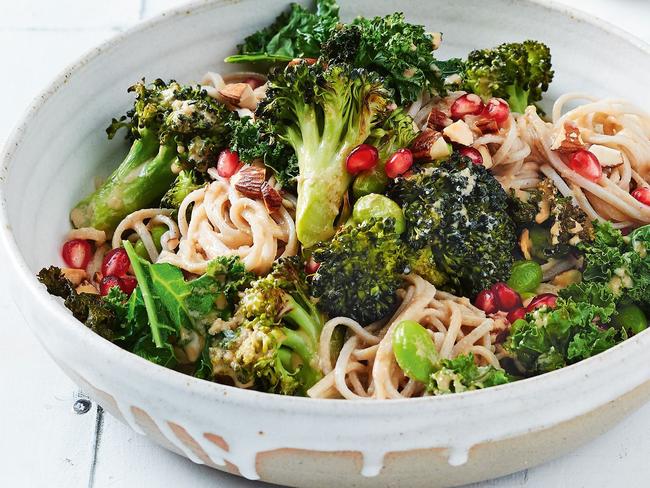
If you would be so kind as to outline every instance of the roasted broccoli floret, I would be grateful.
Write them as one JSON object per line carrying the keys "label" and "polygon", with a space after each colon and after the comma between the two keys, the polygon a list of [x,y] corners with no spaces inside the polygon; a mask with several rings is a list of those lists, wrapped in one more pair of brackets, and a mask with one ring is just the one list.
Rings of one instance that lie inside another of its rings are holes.
{"label": "roasted broccoli floret", "polygon": [[386,79],[388,86],[394,91],[397,102],[402,104],[416,100],[424,90],[443,92],[444,87],[440,72],[435,66],[433,52],[436,47],[436,40],[433,34],[427,32],[423,26],[406,23],[403,13],[396,13],[383,17],[367,18],[359,17],[350,24],[338,26],[322,48],[322,56],[325,61],[331,64],[343,63],[377,72]]}
{"label": "roasted broccoli floret", "polygon": [[337,24],[339,7],[334,0],[316,0],[314,13],[296,3],[291,3],[289,11],[283,13],[269,26],[257,32],[246,38],[243,44],[238,46],[239,54],[227,57],[225,61],[232,63],[255,62],[286,62],[296,58],[315,58],[319,56],[321,44],[326,40]]}
{"label": "roasted broccoli floret", "polygon": [[249,384],[260,390],[275,393],[304,395],[308,389],[322,377],[318,359],[318,346],[323,320],[310,298],[301,263],[296,257],[279,261],[269,275],[256,281],[243,292],[235,316],[238,327],[218,333],[209,350],[214,376],[230,376],[239,384]]}
{"label": "roasted broccoli floret", "polygon": [[504,43],[492,49],[485,49],[472,51],[463,65],[460,75],[462,79],[462,88],[483,98],[498,97],[507,100],[512,111],[523,113],[527,106],[539,101],[553,79],[554,72],[551,68],[551,56],[550,49],[543,43],[536,41],[529,40],[522,43]]}
{"label": "roasted broccoli floret", "polygon": [[392,111],[386,120],[374,128],[369,137],[365,142],[377,148],[379,156],[378,163],[373,169],[362,172],[355,179],[353,185],[353,192],[355,199],[371,193],[383,193],[389,180],[385,172],[385,164],[390,156],[399,149],[408,147],[417,135],[417,131],[412,118],[399,108]]}
{"label": "roasted broccoli floret", "polygon": [[507,211],[508,206],[507,195],[498,182],[483,166],[473,164],[470,159],[455,153],[450,159],[435,167],[426,167],[410,176],[398,179],[389,193],[402,207],[406,221],[406,240],[413,249],[431,248],[439,270],[450,279],[445,286],[449,289],[467,296],[471,296],[499,281],[507,281],[514,260],[513,254],[516,244],[515,226]]}
{"label": "roasted broccoli floret", "polygon": [[91,227],[111,231],[129,213],[152,204],[162,197],[176,178],[173,168],[191,169],[203,174],[229,140],[226,122],[232,115],[224,105],[213,99],[199,86],[184,86],[172,81],[168,83],[156,79],[150,86],[141,81],[128,89],[136,94],[135,107],[119,120],[115,120],[107,130],[110,139],[122,126],[129,130],[127,138],[132,141],[131,149],[122,163],[108,178],[102,186],[75,206],[71,213],[71,219],[75,227]]}
{"label": "roasted broccoli floret", "polygon": [[545,216],[548,210],[551,226],[549,230],[551,239],[551,246],[575,246],[582,242],[589,242],[593,240],[594,236],[594,232],[592,224],[588,217],[574,202],[571,197],[563,197],[552,182],[547,179],[541,182],[538,189],[541,193],[540,210]]}
{"label": "roasted broccoli floret", "polygon": [[178,209],[183,201],[191,192],[204,186],[205,184],[195,171],[191,170],[182,170],[177,176],[171,187],[164,195],[161,201],[161,207],[167,208]]}
{"label": "roasted broccoli floret", "polygon": [[436,257],[433,252],[430,246],[424,247],[426,248],[412,250],[409,254],[409,270],[418,275],[435,286],[443,289],[450,279],[445,273],[440,270],[436,261]]}
{"label": "roasted broccoli floret", "polygon": [[380,124],[387,114],[387,108],[391,103],[388,92],[376,75],[366,71],[338,65],[324,68],[319,64],[310,65],[304,62],[271,73],[266,98],[258,109],[261,116],[268,118],[278,136],[292,147],[297,155],[299,174],[297,189],[296,228],[298,239],[307,248],[332,236],[335,232],[334,223],[353,177],[346,171],[346,158],[352,149],[366,140],[376,125]]}
{"label": "roasted broccoli floret", "polygon": [[394,229],[394,219],[388,218],[381,220],[369,220],[357,226],[347,226],[340,230],[331,241],[321,244],[314,249],[313,257],[320,265],[313,277],[312,286],[313,294],[319,299],[318,306],[329,315],[349,317],[363,324],[367,324],[387,316],[394,308],[398,300],[396,292],[403,282],[402,276],[408,269],[408,250]]}
{"label": "roasted broccoli floret", "polygon": [[229,125],[232,131],[229,148],[237,153],[241,161],[250,164],[261,160],[265,166],[273,170],[276,180],[284,187],[295,185],[298,174],[298,163],[296,155],[292,147],[278,137],[268,121],[262,118],[254,120],[249,117],[238,119],[233,119]]}

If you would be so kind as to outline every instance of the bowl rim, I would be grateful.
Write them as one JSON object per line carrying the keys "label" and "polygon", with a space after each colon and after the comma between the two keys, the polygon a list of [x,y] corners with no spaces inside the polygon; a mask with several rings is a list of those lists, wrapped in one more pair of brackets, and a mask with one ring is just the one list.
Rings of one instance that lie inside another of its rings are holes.
{"label": "bowl rim", "polygon": [[[514,399],[569,387],[576,382],[602,372],[610,365],[625,359],[629,351],[650,347],[650,330],[645,331],[595,356],[553,372],[486,389],[440,396],[403,399],[341,401],[337,399],[317,399],[271,394],[224,385],[193,377],[152,363],[107,341],[85,327],[79,327],[79,322],[60,304],[58,299],[49,295],[29,268],[18,247],[9,222],[6,191],[9,170],[16,148],[21,144],[27,128],[51,95],[59,91],[70,77],[75,75],[81,67],[101,56],[103,52],[123,42],[133,35],[161,25],[174,23],[177,18],[231,5],[230,0],[194,0],[140,22],[93,47],[62,70],[31,102],[9,134],[0,152],[0,241],[3,245],[8,263],[12,268],[22,293],[28,294],[55,319],[56,326],[65,326],[75,339],[94,349],[100,356],[109,356],[115,361],[120,361],[124,367],[145,375],[149,381],[159,382],[177,390],[223,400],[227,396],[230,401],[255,408],[263,401],[266,410],[289,410],[312,415],[353,414],[363,409],[364,415],[384,415],[397,406],[405,412],[419,410],[424,405],[441,409],[470,408],[509,398]],[[554,1],[538,0],[525,0],[529,4],[568,16],[577,21],[586,23],[622,39],[650,57],[650,44],[601,18]],[[602,397],[600,403],[586,410],[595,408],[614,398],[616,394],[610,393],[608,398]],[[639,384],[626,387],[622,393],[629,391]],[[250,3],[255,0],[243,0],[239,3]],[[535,425],[542,426],[541,418]]]}

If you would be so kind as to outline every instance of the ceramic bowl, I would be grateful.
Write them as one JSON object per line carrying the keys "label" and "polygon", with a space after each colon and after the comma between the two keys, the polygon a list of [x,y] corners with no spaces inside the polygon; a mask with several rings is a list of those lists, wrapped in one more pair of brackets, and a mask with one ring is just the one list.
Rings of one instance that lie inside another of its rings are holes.
{"label": "ceramic bowl", "polygon": [[[241,1],[200,2],[155,18],[98,47],[67,69],[38,97],[7,143],[0,173],[0,239],[10,258],[1,267],[10,278],[14,297],[43,346],[67,374],[110,413],[167,448],[198,462],[250,478],[295,486],[450,486],[499,476],[549,460],[600,434],[650,396],[649,332],[644,332],[600,355],[557,372],[490,389],[441,397],[377,402],[324,400],[275,396],[206,382],[151,364],[112,345],[76,322],[58,300],[49,296],[33,276],[42,266],[61,261],[57,251],[68,228],[68,209],[90,189],[94,176],[108,174],[126,149],[122,141],[106,142],[104,128],[113,116],[126,110],[131,100],[124,89],[143,76],[197,81],[206,70],[227,71],[221,60],[246,36],[269,22],[286,6],[287,0]],[[548,99],[570,90],[617,96],[643,94],[633,101],[648,105],[646,73],[650,72],[649,47],[599,20],[546,3],[505,0],[429,1],[341,0],[343,20],[358,14],[377,15],[403,10],[409,19],[445,33],[441,57],[466,54],[471,48],[491,46],[507,40],[539,39],[551,45],[556,75]]]}

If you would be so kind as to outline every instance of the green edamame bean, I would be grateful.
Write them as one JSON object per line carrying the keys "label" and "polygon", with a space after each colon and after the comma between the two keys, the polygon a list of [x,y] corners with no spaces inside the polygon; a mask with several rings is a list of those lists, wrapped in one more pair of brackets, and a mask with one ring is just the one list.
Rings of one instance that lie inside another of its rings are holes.
{"label": "green edamame bean", "polygon": [[[164,226],[154,226],[150,231],[152,239],[156,248],[159,252],[162,250],[161,237],[168,229]],[[149,255],[141,239],[138,239],[135,244],[134,247],[135,252],[141,257],[148,260],[149,259]]]}
{"label": "green edamame bean", "polygon": [[534,261],[516,261],[511,270],[511,275],[508,281],[508,285],[520,294],[528,292],[531,293],[535,291],[541,283],[543,275],[543,272],[540,264]]}
{"label": "green edamame bean", "polygon": [[637,306],[632,304],[628,304],[619,307],[616,315],[613,320],[616,326],[631,331],[634,335],[646,329],[648,325],[647,319],[642,309]]}
{"label": "green edamame bean", "polygon": [[410,320],[406,320],[399,323],[394,329],[392,335],[392,341],[393,351],[397,362],[400,367],[408,377],[424,383],[428,382],[431,375],[436,369],[439,357],[434,342],[426,329],[417,322]]}
{"label": "green edamame bean", "polygon": [[406,225],[403,213],[399,205],[389,198],[379,194],[374,193],[362,197],[355,203],[352,215],[352,220],[356,223],[361,223],[374,218],[378,219],[391,218],[395,219],[395,232],[399,234],[405,231]]}
{"label": "green edamame bean", "polygon": [[352,186],[353,196],[355,200],[357,200],[367,195],[375,193],[381,193],[385,190],[388,180],[383,170],[379,170],[375,169],[361,173],[354,181]]}

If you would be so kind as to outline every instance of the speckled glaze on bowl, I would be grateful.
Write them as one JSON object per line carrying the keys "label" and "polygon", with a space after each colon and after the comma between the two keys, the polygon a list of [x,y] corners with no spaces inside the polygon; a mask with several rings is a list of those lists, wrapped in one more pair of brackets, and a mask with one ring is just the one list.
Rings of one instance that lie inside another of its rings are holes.
{"label": "speckled glaze on bowl", "polygon": [[[89,189],[96,174],[108,174],[126,149],[121,141],[106,142],[103,130],[108,120],[129,106],[125,88],[142,76],[196,80],[207,70],[226,71],[221,61],[245,35],[268,23],[287,4],[287,0],[249,1],[216,1],[196,3],[156,18],[98,47],[69,68],[37,99],[8,142],[0,170],[0,238],[10,260],[1,267],[11,278],[13,295],[37,337],[61,368],[110,413],[165,447],[195,461],[254,479],[295,486],[451,486],[502,475],[552,459],[605,431],[650,397],[650,332],[645,332],[598,356],[557,372],[492,389],[442,397],[378,402],[322,400],[280,397],[204,382],[154,365],[111,345],[82,326],[38,284],[33,275],[43,265],[59,262],[58,246],[68,228],[67,211]],[[446,33],[440,57],[462,55],[472,48],[495,45],[506,40],[541,39],[552,47],[556,75],[549,98],[571,89],[602,95],[647,94],[647,74],[650,70],[650,50],[641,42],[597,20],[556,6],[528,1],[411,1],[363,0],[341,1],[344,20],[358,14],[375,15],[403,10],[409,19]],[[634,101],[648,108],[649,98]]]}

